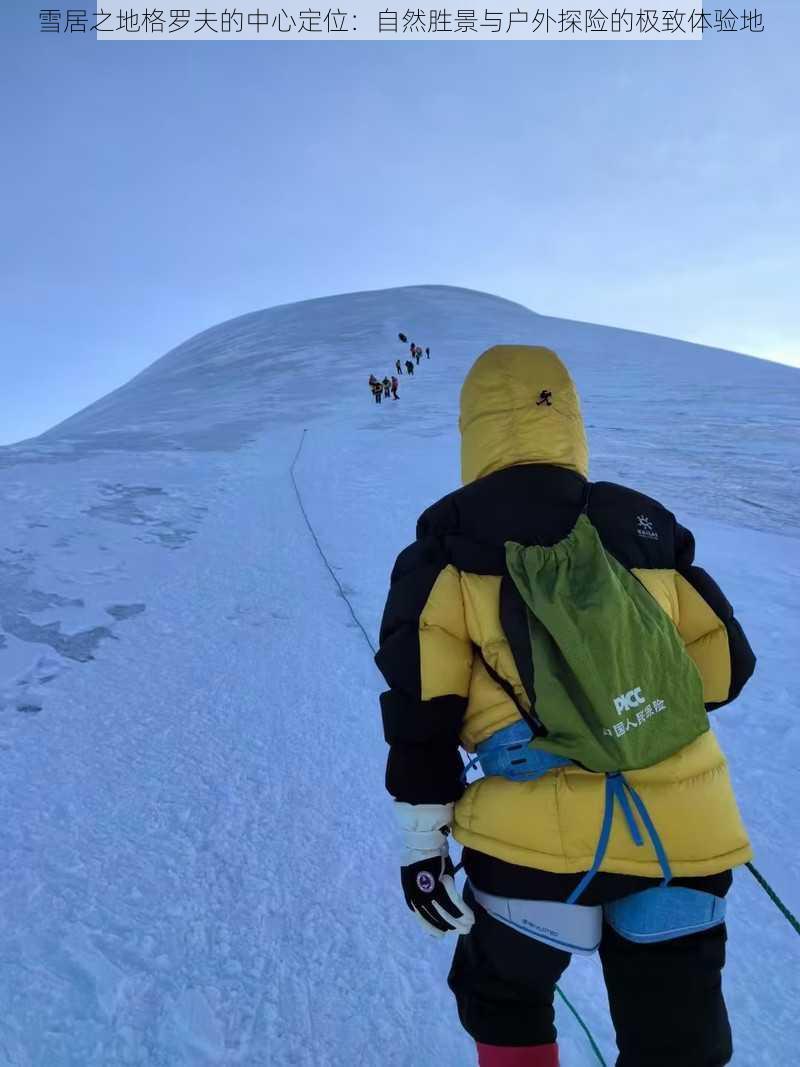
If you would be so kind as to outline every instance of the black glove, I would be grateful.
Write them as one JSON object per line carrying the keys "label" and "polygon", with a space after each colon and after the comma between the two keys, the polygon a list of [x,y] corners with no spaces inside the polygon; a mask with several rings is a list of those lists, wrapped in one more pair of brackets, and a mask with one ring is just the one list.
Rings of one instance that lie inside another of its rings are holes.
{"label": "black glove", "polygon": [[452,930],[462,935],[469,931],[474,921],[474,913],[464,902],[454,883],[454,868],[448,852],[447,836],[452,818],[453,805],[426,804],[416,805],[395,801],[395,813],[404,835],[404,856],[401,868],[401,881],[407,904],[428,932],[439,937]]}

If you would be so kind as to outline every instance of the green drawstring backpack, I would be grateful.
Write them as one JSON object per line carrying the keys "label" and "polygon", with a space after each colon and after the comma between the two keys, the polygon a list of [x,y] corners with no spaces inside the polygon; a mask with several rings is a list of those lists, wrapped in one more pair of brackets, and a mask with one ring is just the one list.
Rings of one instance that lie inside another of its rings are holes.
{"label": "green drawstring backpack", "polygon": [[506,567],[526,606],[534,670],[534,713],[547,733],[531,742],[533,747],[573,761],[590,770],[610,774],[647,767],[664,760],[709,729],[701,678],[672,620],[640,582],[605,550],[584,509],[570,535],[552,547],[524,546],[514,542],[506,542]]}

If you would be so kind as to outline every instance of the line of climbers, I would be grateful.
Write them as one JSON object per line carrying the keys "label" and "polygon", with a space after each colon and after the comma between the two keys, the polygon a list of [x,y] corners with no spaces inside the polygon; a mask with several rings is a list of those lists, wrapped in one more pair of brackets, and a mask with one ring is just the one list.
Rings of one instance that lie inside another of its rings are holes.
{"label": "line of climbers", "polygon": [[381,381],[371,374],[369,378],[369,387],[375,399],[376,403],[381,403],[383,397],[389,398],[391,392],[394,399],[398,399],[397,391],[398,387],[398,381],[396,377],[386,377]]}
{"label": "line of climbers", "polygon": [[[371,374],[368,381],[369,387],[376,403],[381,404],[383,397],[388,399],[390,395],[396,400],[398,399],[398,378],[394,375],[385,377],[381,380]],[[413,376],[415,364],[412,359],[416,361],[416,366],[418,366],[424,350],[413,342],[409,342],[410,358],[406,358],[404,365],[408,376]],[[403,375],[403,365],[398,357],[395,361],[396,375]],[[426,358],[430,360],[430,348],[426,347],[424,351]],[[399,337],[402,342],[407,343],[407,337],[400,332]]]}

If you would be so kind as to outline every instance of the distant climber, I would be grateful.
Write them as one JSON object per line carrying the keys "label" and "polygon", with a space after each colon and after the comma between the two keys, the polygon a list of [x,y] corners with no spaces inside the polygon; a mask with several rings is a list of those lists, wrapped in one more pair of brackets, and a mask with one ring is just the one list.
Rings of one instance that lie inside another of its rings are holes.
{"label": "distant climber", "polygon": [[371,383],[371,387],[376,403],[380,404],[382,400],[383,388],[382,383],[375,378]]}
{"label": "distant climber", "polygon": [[426,346],[425,351],[427,360],[428,359],[430,359],[430,348]]}
{"label": "distant climber", "polygon": [[402,375],[402,368],[400,359],[398,358],[395,362],[395,364],[398,375]]}
{"label": "distant climber", "polygon": [[391,388],[393,399],[398,399],[398,379],[392,375],[391,384]]}
{"label": "distant climber", "polygon": [[414,366],[413,362],[409,359],[405,360],[405,364],[408,375],[413,376],[414,372]]}
{"label": "distant climber", "polygon": [[389,378],[385,377],[382,383],[385,397],[388,398],[390,394],[391,382]]}
{"label": "distant climber", "polygon": [[422,353],[422,349],[418,346],[414,346],[413,355],[416,360],[417,365],[419,365],[419,361]]}
{"label": "distant climber", "polygon": [[398,336],[401,342],[406,343],[408,339],[404,333],[400,332]]}

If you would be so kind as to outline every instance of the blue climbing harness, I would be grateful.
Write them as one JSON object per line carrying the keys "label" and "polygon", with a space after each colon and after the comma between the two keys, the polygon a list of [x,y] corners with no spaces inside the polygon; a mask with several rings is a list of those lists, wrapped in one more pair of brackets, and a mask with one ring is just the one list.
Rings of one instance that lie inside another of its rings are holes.
{"label": "blue climbing harness", "polygon": [[[708,929],[723,922],[725,918],[725,900],[703,891],[668,886],[673,876],[662,841],[642,799],[620,771],[605,775],[605,805],[601,829],[592,865],[566,900],[565,905],[575,905],[599,870],[608,847],[616,804],[618,803],[636,846],[644,846],[644,838],[634,815],[635,808],[658,858],[664,879],[660,886],[638,892],[603,906],[605,918],[620,935],[630,940],[644,943],[667,940]],[[533,733],[527,722],[519,721],[501,729],[476,746],[476,753],[464,769],[463,780],[472,767],[479,765],[486,776],[501,776],[517,782],[534,780],[559,767],[574,765],[573,761],[532,747]],[[518,929],[536,936],[517,924]]]}
{"label": "blue climbing harness", "polygon": [[649,943],[664,941],[704,931],[724,922],[726,911],[726,900],[707,892],[679,886],[662,886],[644,890],[603,905],[605,920],[623,937],[634,942]]}
{"label": "blue climbing harness", "polygon": [[628,783],[621,772],[606,773],[605,802],[603,821],[593,864],[567,899],[567,903],[576,903],[599,869],[606,853],[612,826],[615,805],[617,801],[622,810],[632,837],[637,846],[642,846],[644,842],[625,792],[629,793],[655,850],[663,875],[662,887],[666,887],[672,878],[672,874],[662,842],[645,806],[635,789]]}
{"label": "blue climbing harness", "polygon": [[573,764],[570,760],[530,746],[533,734],[529,725],[523,721],[518,721],[497,731],[476,746],[476,754],[464,769],[462,780],[466,780],[466,774],[473,766],[480,765],[485,776],[501,776],[516,781],[534,780],[552,769]]}

